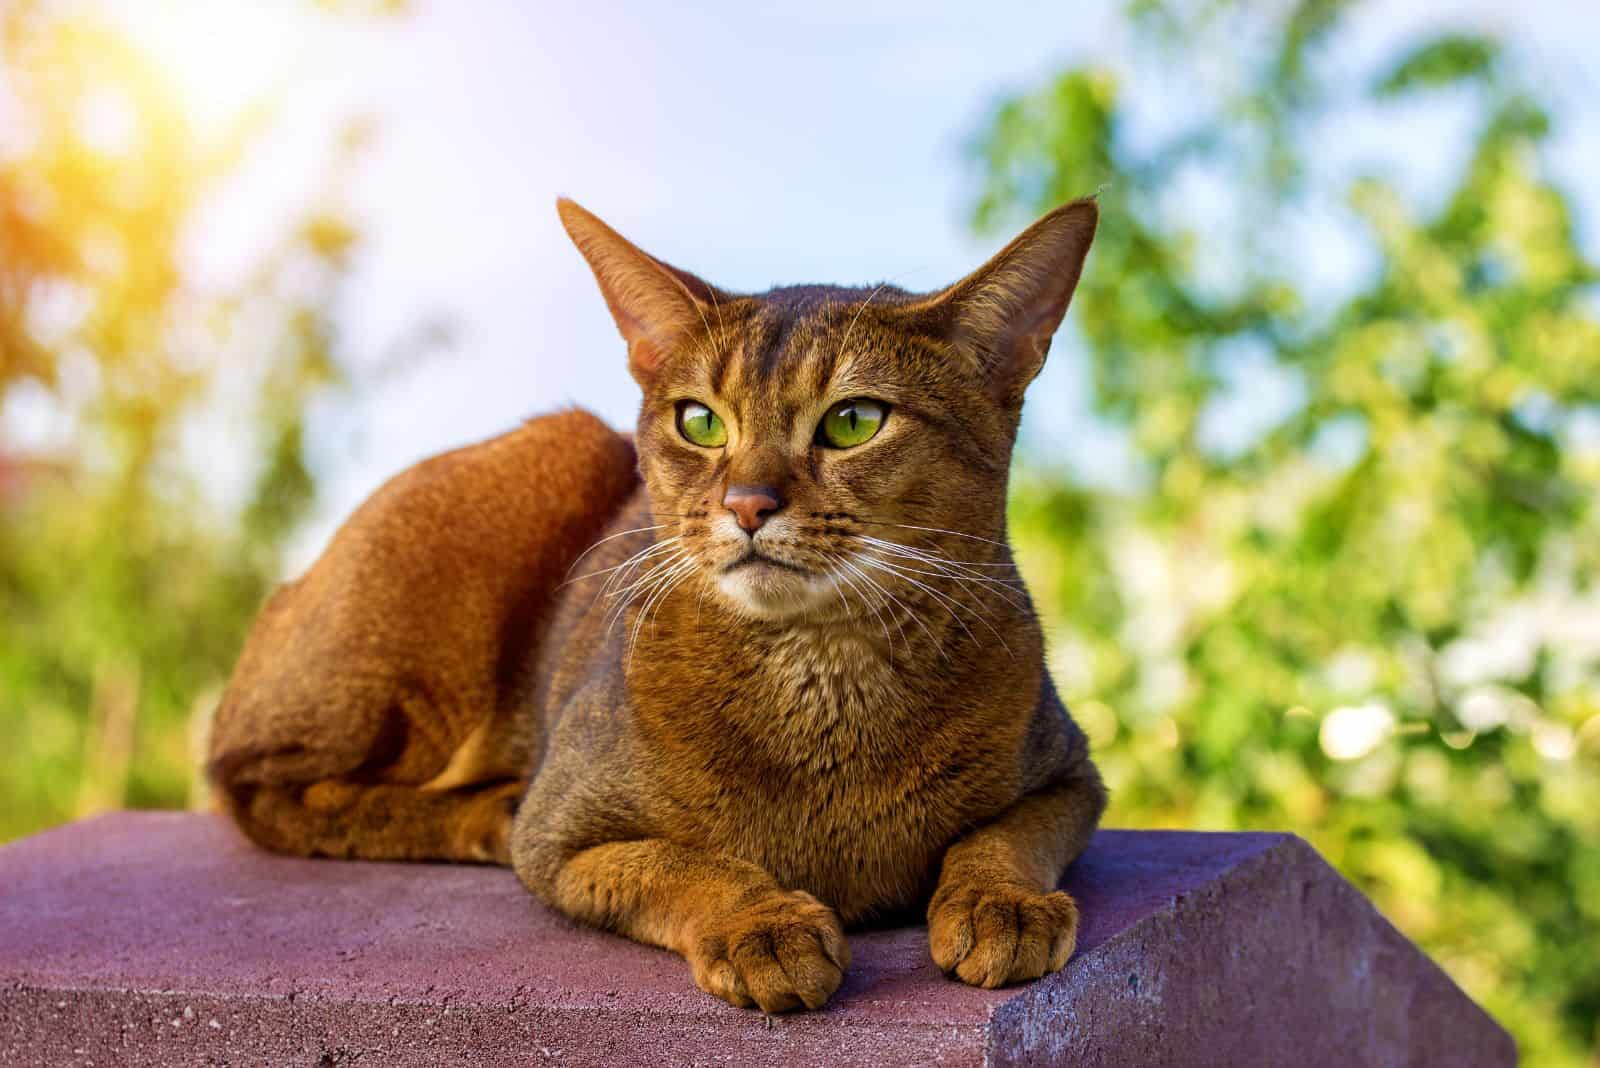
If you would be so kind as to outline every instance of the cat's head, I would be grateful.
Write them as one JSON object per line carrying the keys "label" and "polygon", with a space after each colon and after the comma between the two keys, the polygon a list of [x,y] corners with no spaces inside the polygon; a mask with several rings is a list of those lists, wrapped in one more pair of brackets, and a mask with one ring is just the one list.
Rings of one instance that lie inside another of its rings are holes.
{"label": "cat's head", "polygon": [[1040,369],[1076,284],[1098,220],[1094,202],[1078,200],[1045,216],[969,277],[933,294],[910,294],[894,287],[783,286],[758,295],[734,295],[646,254],[574,202],[558,202],[563,224],[591,266],[627,346],[630,371],[644,392],[635,439],[661,542],[676,539],[658,558],[703,581],[743,614],[767,619],[856,615],[886,595],[925,601],[963,575],[981,579],[1003,541],[1006,482],[1024,391]]}

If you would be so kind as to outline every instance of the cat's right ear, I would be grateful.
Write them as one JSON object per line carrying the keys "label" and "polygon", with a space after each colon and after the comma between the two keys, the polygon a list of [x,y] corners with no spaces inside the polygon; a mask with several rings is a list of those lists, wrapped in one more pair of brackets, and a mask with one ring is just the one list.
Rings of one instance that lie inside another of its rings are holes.
{"label": "cat's right ear", "polygon": [[669,354],[695,329],[707,329],[710,312],[724,295],[697,277],[650,256],[569,198],[559,198],[557,207],[563,226],[592,269],[611,314],[628,346],[630,373],[643,385],[654,377]]}

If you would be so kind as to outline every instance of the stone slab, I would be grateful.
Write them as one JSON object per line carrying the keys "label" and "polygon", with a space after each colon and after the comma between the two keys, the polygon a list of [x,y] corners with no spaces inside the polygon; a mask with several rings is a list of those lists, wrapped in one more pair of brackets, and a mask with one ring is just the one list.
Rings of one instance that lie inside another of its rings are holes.
{"label": "stone slab", "polygon": [[579,927],[539,905],[505,869],[317,861],[270,856],[251,847],[217,816],[173,813],[119,813],[53,830],[0,848],[0,1065],[682,1064],[955,1065],[1377,1064],[1505,1065],[1516,1061],[1512,1040],[1301,840],[1289,835],[1102,831],[1064,879],[1084,915],[1078,953],[1064,971],[1032,985],[986,992],[949,980],[931,964],[922,927],[852,933],[854,966],[825,1011],[772,1018],[726,1005],[694,989],[685,964],[671,954]]}

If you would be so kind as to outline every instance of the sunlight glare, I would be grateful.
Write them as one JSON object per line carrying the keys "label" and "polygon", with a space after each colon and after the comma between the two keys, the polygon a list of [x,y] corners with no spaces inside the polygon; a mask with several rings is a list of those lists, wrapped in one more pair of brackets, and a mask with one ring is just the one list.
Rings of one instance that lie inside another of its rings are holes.
{"label": "sunlight glare", "polygon": [[240,0],[224,4],[187,0],[160,0],[112,6],[115,20],[138,48],[157,62],[180,96],[185,115],[201,137],[218,135],[254,105],[290,82],[307,59],[298,48],[310,35],[307,7],[263,0]]}

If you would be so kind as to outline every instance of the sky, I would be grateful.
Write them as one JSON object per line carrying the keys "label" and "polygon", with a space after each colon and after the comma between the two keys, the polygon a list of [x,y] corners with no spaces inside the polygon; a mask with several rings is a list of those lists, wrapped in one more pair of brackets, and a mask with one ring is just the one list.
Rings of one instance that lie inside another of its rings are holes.
{"label": "sky", "polygon": [[[649,251],[733,291],[808,280],[934,288],[965,274],[1003,243],[1003,236],[974,237],[967,222],[976,179],[964,147],[1000,97],[1031,88],[1071,63],[1125,61],[1130,47],[1117,4],[1011,1],[957,4],[824,0],[802,5],[417,0],[409,17],[348,27],[277,0],[200,4],[166,0],[125,0],[121,15],[187,86],[200,121],[220,120],[264,86],[290,87],[279,122],[230,190],[213,205],[191,253],[195,272],[220,282],[245,270],[276,219],[312,193],[339,115],[370,114],[379,136],[347,196],[367,236],[342,311],[343,349],[359,372],[423,319],[452,322],[452,347],[407,376],[319,409],[313,444],[325,492],[318,518],[302,536],[292,566],[305,563],[340,519],[387,476],[433,452],[495,434],[538,412],[578,403],[620,426],[632,423],[639,395],[624,369],[624,351],[586,268],[557,225],[554,198],[571,195]],[[1600,75],[1591,58],[1600,33],[1600,3],[1468,0],[1456,4],[1367,4],[1354,19],[1352,55],[1378,63],[1411,34],[1442,23],[1482,26],[1508,36],[1571,121],[1557,144],[1556,165],[1574,177],[1600,172]],[[1045,460],[1068,454],[1082,466],[1114,468],[1127,459],[1087,418],[1084,367],[1067,344],[1031,392],[1023,443]],[[1421,187],[1448,151],[1448,116],[1419,114],[1399,128],[1354,130],[1328,153],[1335,160],[1371,142],[1411,159]],[[1327,249],[1325,270],[1333,282],[1360,269],[1360,252],[1327,220],[1307,237]],[[1293,403],[1264,376],[1250,409]],[[243,472],[218,467],[215,480],[243,482]]]}

